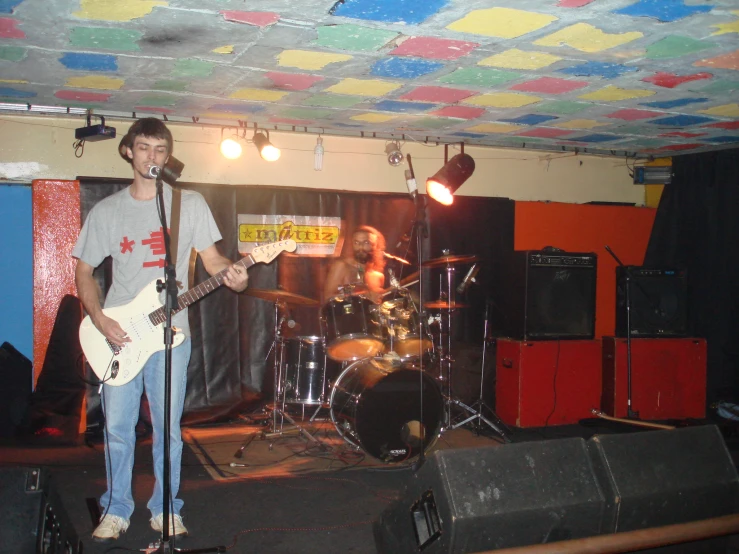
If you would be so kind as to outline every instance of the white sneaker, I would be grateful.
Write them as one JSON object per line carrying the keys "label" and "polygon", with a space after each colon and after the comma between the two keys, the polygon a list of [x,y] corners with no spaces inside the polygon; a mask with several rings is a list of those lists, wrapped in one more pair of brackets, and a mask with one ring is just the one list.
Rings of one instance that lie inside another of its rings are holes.
{"label": "white sneaker", "polygon": [[94,531],[92,536],[94,541],[103,543],[110,542],[119,538],[119,535],[127,530],[129,526],[129,520],[123,518],[117,515],[107,514],[101,520],[99,524]]}
{"label": "white sneaker", "polygon": [[[184,525],[182,518],[179,514],[171,515],[170,513],[170,522],[168,531],[170,536],[184,536],[188,535],[187,529]],[[163,512],[150,519],[150,523],[153,530],[159,532],[163,532]]]}

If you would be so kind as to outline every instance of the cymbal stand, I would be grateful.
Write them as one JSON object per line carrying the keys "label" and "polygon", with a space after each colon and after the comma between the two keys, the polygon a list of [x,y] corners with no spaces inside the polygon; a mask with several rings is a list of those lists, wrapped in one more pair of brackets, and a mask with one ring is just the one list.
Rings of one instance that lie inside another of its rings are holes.
{"label": "cymbal stand", "polygon": [[[453,397],[451,380],[453,359],[452,354],[452,315],[455,304],[455,296],[454,279],[455,269],[452,264],[447,264],[445,269],[446,279],[446,290],[444,290],[444,285],[440,283],[440,298],[446,297],[448,304],[448,309],[442,309],[440,325],[440,345],[439,368],[439,379],[442,389],[442,393],[448,400]],[[445,421],[448,426],[451,422],[451,403],[447,402],[445,408]],[[450,251],[444,250],[442,255],[448,255]]]}

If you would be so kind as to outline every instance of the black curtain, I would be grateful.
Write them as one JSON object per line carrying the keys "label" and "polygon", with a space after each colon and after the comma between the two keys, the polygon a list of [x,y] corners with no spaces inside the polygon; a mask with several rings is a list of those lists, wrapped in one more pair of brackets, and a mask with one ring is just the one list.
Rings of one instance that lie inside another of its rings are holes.
{"label": "black curtain", "polygon": [[645,259],[645,265],[656,267],[685,267],[688,272],[688,326],[691,336],[706,338],[708,348],[707,385],[707,402],[709,406],[717,400],[739,401],[739,280],[739,149],[673,157],[673,179],[670,185],[665,186],[657,212]]}
{"label": "black curtain", "polygon": [[[218,418],[253,405],[272,392],[272,360],[270,355],[274,326],[274,304],[245,294],[238,295],[223,287],[189,309],[193,348],[188,374],[188,386],[184,419],[190,423]],[[183,188],[201,192],[209,205],[223,237],[217,248],[228,258],[238,260],[238,214],[341,217],[344,234],[361,224],[372,225],[385,235],[388,251],[411,261],[413,265],[403,267],[403,276],[417,270],[414,240],[402,240],[413,227],[415,206],[408,194],[391,194],[340,192],[283,187],[177,184]],[[425,210],[428,235],[423,241],[424,260],[441,256],[444,249],[459,254],[480,256],[482,265],[478,280],[461,299],[471,306],[455,315],[455,336],[458,340],[481,343],[486,297],[497,281],[501,256],[512,249],[514,203],[506,199],[469,197],[457,197],[452,207],[443,207],[430,200]],[[250,287],[256,289],[281,289],[319,301],[316,307],[291,306],[291,317],[300,325],[294,332],[301,336],[320,336],[319,313],[323,281],[332,259],[281,255],[271,264],[258,264],[249,269]],[[122,183],[98,179],[80,179],[83,214],[103,196],[100,186],[109,194],[119,189]],[[423,271],[427,283],[425,299],[438,299],[438,269],[428,269]],[[208,277],[199,259],[192,259],[194,283],[202,282]],[[469,266],[455,268],[455,284],[461,280]],[[391,261],[387,268],[400,273],[401,265]],[[344,240],[344,252],[351,252],[351,244]]]}

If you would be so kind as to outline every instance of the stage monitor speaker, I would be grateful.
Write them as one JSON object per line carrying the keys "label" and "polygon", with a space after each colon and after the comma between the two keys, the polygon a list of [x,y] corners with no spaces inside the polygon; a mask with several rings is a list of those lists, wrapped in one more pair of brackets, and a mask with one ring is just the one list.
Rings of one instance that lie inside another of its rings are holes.
{"label": "stage monitor speaker", "polygon": [[630,275],[631,337],[687,337],[687,272],[683,269],[653,269],[637,266],[618,266],[616,270],[616,337],[627,337],[626,281],[627,271]]}
{"label": "stage monitor speaker", "polygon": [[539,251],[515,251],[509,259],[510,263],[503,270],[501,290],[493,292],[493,297],[501,312],[493,326],[494,331],[499,335],[522,340],[593,339],[595,334],[595,311],[597,255],[593,253],[573,253],[543,250]]}
{"label": "stage monitor speaker", "polygon": [[[737,513],[739,509],[739,478],[719,431],[714,425],[682,429],[596,436],[587,441],[573,438],[434,452],[413,476],[400,499],[389,505],[373,526],[378,552],[465,553],[539,544],[705,519]],[[706,546],[725,545],[725,538],[685,546],[685,552],[706,551]]]}
{"label": "stage monitor speaker", "polygon": [[42,468],[0,468],[0,551],[16,554],[78,554],[82,552],[82,544],[69,520],[60,498],[54,487],[49,475]]}

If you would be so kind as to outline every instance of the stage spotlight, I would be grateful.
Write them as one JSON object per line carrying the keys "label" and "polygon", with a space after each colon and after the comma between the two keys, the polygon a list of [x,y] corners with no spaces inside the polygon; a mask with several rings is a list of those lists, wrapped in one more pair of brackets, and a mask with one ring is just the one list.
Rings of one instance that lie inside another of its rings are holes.
{"label": "stage spotlight", "polygon": [[463,152],[454,156],[449,160],[445,164],[436,174],[427,180],[426,185],[427,194],[436,201],[444,205],[451,205],[453,202],[453,195],[472,174],[475,169],[475,163],[472,157]]}
{"label": "stage spotlight", "polygon": [[242,153],[242,147],[240,143],[235,140],[231,138],[227,138],[221,142],[220,146],[220,150],[222,154],[225,158],[233,160],[239,158]]}
{"label": "stage spotlight", "polygon": [[396,140],[387,144],[385,148],[385,151],[387,155],[388,163],[392,166],[396,166],[400,165],[403,161],[404,157],[400,149],[400,145]]}
{"label": "stage spotlight", "polygon": [[280,150],[270,143],[268,136],[261,132],[258,131],[254,133],[253,142],[259,151],[262,158],[267,161],[272,162],[278,160],[281,154]]}

